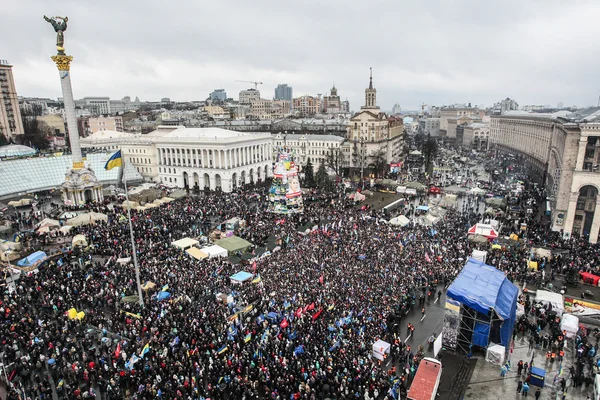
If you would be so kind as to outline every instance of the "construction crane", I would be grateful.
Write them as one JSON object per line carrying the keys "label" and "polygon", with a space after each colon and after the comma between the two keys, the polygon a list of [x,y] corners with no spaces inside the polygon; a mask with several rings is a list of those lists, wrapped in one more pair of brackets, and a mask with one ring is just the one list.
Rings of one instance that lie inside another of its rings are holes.
{"label": "construction crane", "polygon": [[250,81],[236,80],[236,82],[249,83],[254,84],[255,86],[255,90],[257,90],[258,85],[263,84],[263,82],[254,81]]}

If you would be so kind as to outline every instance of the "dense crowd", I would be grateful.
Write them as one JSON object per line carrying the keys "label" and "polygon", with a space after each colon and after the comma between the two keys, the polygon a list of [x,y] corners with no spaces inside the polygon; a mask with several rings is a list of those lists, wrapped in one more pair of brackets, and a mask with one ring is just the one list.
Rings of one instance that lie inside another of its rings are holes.
{"label": "dense crowd", "polygon": [[[19,279],[15,294],[4,293],[0,311],[0,335],[5,359],[15,361],[12,378],[32,398],[49,398],[52,385],[63,399],[91,398],[99,391],[107,399],[202,399],[304,399],[345,398],[378,399],[404,392],[417,367],[416,350],[393,338],[400,332],[402,317],[425,295],[433,295],[456,276],[475,247],[482,246],[467,240],[466,230],[483,216],[467,210],[449,211],[434,228],[411,224],[401,229],[382,222],[380,212],[358,208],[342,194],[308,194],[303,215],[284,216],[265,213],[266,204],[252,192],[241,191],[231,194],[210,194],[186,198],[132,215],[142,283],[153,282],[157,288],[144,290],[144,307],[122,300],[138,293],[133,265],[116,261],[132,256],[128,224],[123,219],[124,211],[119,207],[97,209],[108,214],[109,222],[75,228],[71,234],[84,234],[93,247],[88,251],[73,250],[39,268],[39,272]],[[212,226],[235,216],[247,222],[234,233],[260,247],[271,241],[277,244],[271,255],[237,265],[224,258],[197,260],[170,244],[177,239],[207,235]],[[589,269],[596,249],[575,239],[567,240],[540,234],[532,224],[529,235],[530,240],[571,250],[573,254],[559,265]],[[505,271],[512,280],[523,279],[529,246],[490,251],[488,263]],[[392,343],[393,373],[372,358],[372,344],[380,337]],[[241,269],[256,274],[252,281],[234,285],[229,277]],[[86,314],[82,320],[68,319],[67,312],[71,307]],[[298,227],[310,222],[317,225],[311,232],[298,232]],[[233,304],[218,300],[218,293],[233,297]],[[169,299],[159,300],[161,291],[170,293]]]}

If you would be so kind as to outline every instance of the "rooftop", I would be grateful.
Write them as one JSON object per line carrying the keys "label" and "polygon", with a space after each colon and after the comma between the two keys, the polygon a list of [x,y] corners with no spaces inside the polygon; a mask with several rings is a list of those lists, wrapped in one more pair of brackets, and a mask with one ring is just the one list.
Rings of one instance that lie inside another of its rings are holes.
{"label": "rooftop", "polygon": [[212,140],[219,140],[235,138],[246,136],[253,136],[249,133],[233,131],[215,127],[201,128],[189,128],[181,127],[164,135],[163,138],[174,139],[178,138],[185,139]]}
{"label": "rooftop", "polygon": [[346,140],[344,137],[333,135],[327,135],[309,134],[305,135],[301,134],[278,134],[272,134],[273,139],[278,139],[283,140],[284,138],[287,140],[298,140],[319,141],[323,141],[342,142]]}
{"label": "rooftop", "polygon": [[[60,187],[64,181],[67,170],[72,164],[71,154],[62,156],[38,157],[4,161],[0,165],[0,198],[6,198]],[[105,163],[112,154],[95,153],[87,155],[86,165],[94,171],[99,181],[104,184],[114,183],[118,180],[119,169],[115,168],[109,171],[104,169]],[[126,163],[125,173],[128,182],[141,181],[142,177],[132,165]]]}
{"label": "rooftop", "polygon": [[28,146],[11,144],[4,146],[0,147],[0,158],[17,157],[32,155],[36,154],[37,152],[36,150]]}

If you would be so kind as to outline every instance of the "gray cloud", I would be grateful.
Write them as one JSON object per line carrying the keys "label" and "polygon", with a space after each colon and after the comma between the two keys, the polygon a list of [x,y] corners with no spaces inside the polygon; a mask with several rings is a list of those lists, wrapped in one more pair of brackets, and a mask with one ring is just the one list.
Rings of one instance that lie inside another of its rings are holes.
{"label": "gray cloud", "polygon": [[521,1],[485,2],[467,0],[418,2],[379,0],[364,2],[348,0],[286,2],[266,0],[197,1],[165,1],[149,0],[142,2],[109,0],[99,3],[69,0],[49,4],[41,0],[22,0],[4,4],[2,35],[13,39],[3,41],[1,57],[13,63],[17,89],[21,95],[60,97],[60,86],[55,68],[49,57],[54,49],[54,33],[41,15],[69,15],[65,46],[73,57],[72,76],[75,96],[104,95],[119,98],[125,95],[138,96],[143,100],[156,100],[166,96],[178,100],[197,100],[206,98],[211,89],[224,87],[232,98],[247,85],[234,80],[257,80],[265,82],[261,89],[263,96],[269,98],[278,82],[293,85],[296,95],[326,93],[334,80],[342,98],[348,98],[355,109],[363,103],[363,91],[368,83],[368,67],[373,66],[379,104],[386,110],[398,102],[406,109],[416,109],[420,103],[439,104],[466,102],[489,104],[509,96],[524,104],[594,104],[598,96],[600,73],[595,65],[595,57],[600,51],[600,24],[595,23],[600,10],[598,2]]}

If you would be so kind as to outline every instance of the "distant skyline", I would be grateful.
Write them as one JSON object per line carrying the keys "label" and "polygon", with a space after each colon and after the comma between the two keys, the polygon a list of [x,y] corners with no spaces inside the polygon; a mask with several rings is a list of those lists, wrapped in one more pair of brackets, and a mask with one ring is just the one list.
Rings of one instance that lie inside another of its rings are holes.
{"label": "distant skyline", "polygon": [[286,83],[294,88],[294,96],[327,94],[334,81],[342,100],[348,99],[354,111],[362,105],[370,67],[373,71],[379,107],[389,111],[396,102],[405,110],[418,110],[422,103],[433,105],[465,103],[490,105],[507,97],[513,98],[521,105],[537,104],[596,105],[600,91],[600,72],[595,64],[600,47],[599,3],[590,1],[570,2],[534,0],[526,2],[512,0],[496,3],[469,0],[421,2],[400,2],[389,0],[366,2],[332,0],[326,3],[309,0],[292,3],[283,3],[269,0],[210,2],[179,1],[170,3],[148,0],[142,5],[112,0],[94,3],[71,0],[49,3],[39,0],[25,0],[3,4],[2,49],[0,57],[13,65],[16,88],[19,95],[57,98],[61,95],[56,67],[49,57],[54,54],[56,34],[42,16],[62,15],[70,17],[65,39],[66,52],[74,57],[71,74],[75,99],[89,96],[130,97],[154,102],[166,96],[175,101],[205,100],[214,89],[224,88],[230,97],[237,98],[238,92],[254,86],[236,80],[265,82],[259,88],[264,98],[271,98],[278,83]]}

